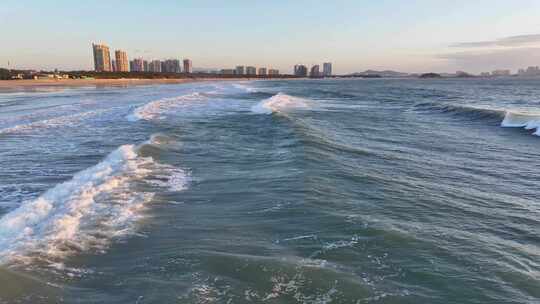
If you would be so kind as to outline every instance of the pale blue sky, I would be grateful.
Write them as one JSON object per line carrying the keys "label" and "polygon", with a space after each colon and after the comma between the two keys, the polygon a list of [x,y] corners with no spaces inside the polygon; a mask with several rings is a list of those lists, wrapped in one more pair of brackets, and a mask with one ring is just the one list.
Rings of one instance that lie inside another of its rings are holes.
{"label": "pale blue sky", "polygon": [[[0,25],[1,31],[0,66],[6,66],[9,59],[16,68],[31,68],[92,69],[91,42],[104,42],[114,49],[126,49],[129,57],[164,58],[168,57],[191,58],[196,67],[229,67],[239,64],[274,67],[289,72],[295,63],[311,64],[332,61],[338,74],[371,69],[390,69],[413,72],[467,70],[473,72],[503,68],[515,69],[524,65],[540,65],[540,38],[533,35],[540,34],[540,0],[454,0],[406,0],[283,1],[279,0],[267,1],[164,1],[121,0],[107,1],[2,0],[0,4]],[[495,40],[520,35],[530,35],[510,45],[495,43]],[[489,43],[467,45],[458,43],[493,41]]]}

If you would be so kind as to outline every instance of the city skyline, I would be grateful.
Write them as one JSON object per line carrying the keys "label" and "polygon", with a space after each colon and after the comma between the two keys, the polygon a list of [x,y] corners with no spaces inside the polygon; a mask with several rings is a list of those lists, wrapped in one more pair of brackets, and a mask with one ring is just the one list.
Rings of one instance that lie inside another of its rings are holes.
{"label": "city skyline", "polygon": [[[107,68],[103,58],[110,58],[108,45],[102,44],[98,44],[92,43],[93,56],[94,60],[94,71],[99,72],[105,71],[120,72],[139,72],[192,73],[193,71],[191,59],[183,59],[183,70],[179,59],[169,59],[163,60],[155,59],[149,62],[141,57],[129,61],[129,69],[128,67],[127,52],[120,50],[115,51],[115,60],[110,60],[110,68]],[[540,70],[539,66],[529,66],[525,68],[519,68],[514,75],[510,69],[498,69],[491,71],[483,71],[476,74],[472,74],[465,71],[457,71],[454,73],[441,73],[445,75],[452,75],[460,77],[468,77],[474,75],[483,77],[500,76],[509,76],[513,75],[522,76],[540,76]],[[316,78],[338,76],[333,71],[333,66],[332,62],[324,62],[321,72],[319,63],[312,65],[308,72],[308,66],[301,64],[294,65],[292,71],[289,75]],[[262,67],[238,65],[233,69],[218,69],[206,70],[205,73],[221,74],[250,75],[280,75],[280,71],[277,69]],[[483,42],[480,44],[492,44],[497,43],[512,44],[516,42],[515,40],[503,40],[492,42]],[[366,70],[360,74],[375,76],[376,75],[382,76],[376,71],[371,70]],[[410,76],[418,74],[412,73],[402,73]],[[382,71],[383,73],[387,72],[396,73],[395,71]],[[519,37],[518,40],[522,40],[527,37]],[[284,75],[289,74],[285,71]]]}
{"label": "city skyline", "polygon": [[[65,0],[53,7],[40,1],[27,1],[23,4],[12,0],[6,0],[0,7],[0,25],[18,24],[3,36],[4,44],[14,46],[0,50],[0,65],[15,68],[41,69],[90,70],[93,64],[88,58],[87,41],[105,42],[119,46],[134,57],[168,58],[187,53],[197,63],[196,68],[221,68],[237,64],[271,66],[288,72],[295,63],[302,62],[310,65],[331,60],[340,63],[334,67],[335,74],[345,74],[370,69],[389,69],[406,72],[453,72],[461,70],[476,73],[501,69],[516,71],[520,68],[540,65],[540,36],[538,30],[540,22],[535,13],[540,10],[540,2],[528,0],[512,1],[459,1],[450,4],[443,1],[387,1],[383,3],[359,3],[355,1],[342,1],[339,6],[319,1],[308,4],[302,1],[294,2],[250,3],[242,1],[231,1],[225,9],[215,5],[186,1],[181,5],[168,1],[159,1],[149,8],[141,2],[133,2],[129,5],[100,1],[75,5]],[[262,23],[257,20],[262,13],[273,17]],[[92,11],[100,11],[100,17],[93,16]],[[127,13],[120,15],[112,13],[121,10]],[[255,21],[257,26],[244,26]]]}
{"label": "city skyline", "polygon": [[[163,73],[180,73],[189,74],[193,73],[193,64],[191,59],[186,58],[182,60],[172,58],[163,60],[159,59],[146,60],[142,57],[130,59],[129,61],[127,52],[118,49],[114,51],[114,57],[111,56],[110,51],[111,48],[107,45],[102,43],[101,44],[91,43],[94,65],[93,71],[98,72],[140,72]],[[229,74],[255,76],[281,75],[279,69],[257,66],[249,66],[237,65],[234,70],[222,69],[217,69],[205,71],[204,73],[217,74]],[[332,76],[332,63],[326,61],[325,66],[325,72],[319,76],[323,76],[327,77]]]}

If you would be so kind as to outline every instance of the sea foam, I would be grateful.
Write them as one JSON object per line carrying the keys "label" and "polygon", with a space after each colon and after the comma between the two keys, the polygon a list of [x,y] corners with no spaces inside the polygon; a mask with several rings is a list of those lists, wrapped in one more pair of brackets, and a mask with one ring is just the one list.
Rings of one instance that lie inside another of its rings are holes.
{"label": "sea foam", "polygon": [[516,112],[506,111],[505,117],[501,124],[502,127],[521,127],[527,130],[536,130],[532,135],[540,136],[540,113],[520,113]]}
{"label": "sea foam", "polygon": [[[141,192],[134,189],[134,182],[139,181],[150,175],[163,172],[161,164],[156,164],[151,157],[140,157],[136,151],[140,148],[133,145],[123,145],[112,152],[101,162],[74,175],[71,180],[59,184],[48,190],[36,199],[24,202],[16,209],[0,218],[0,263],[29,263],[36,259],[50,263],[56,263],[60,259],[73,253],[90,250],[99,252],[105,249],[112,239],[133,232],[135,227],[135,220],[139,218],[144,205],[151,200],[154,194],[149,192]],[[185,171],[168,169],[168,173],[174,173],[169,179],[179,191],[184,188],[184,179],[180,175]]]}
{"label": "sea foam", "polygon": [[78,113],[65,115],[47,119],[26,123],[0,129],[0,134],[8,134],[30,132],[28,131],[47,129],[61,127],[66,127],[73,126],[82,121],[86,119],[101,115],[107,111],[107,109],[97,110],[89,111]]}
{"label": "sea foam", "polygon": [[300,109],[304,109],[308,108],[307,100],[297,97],[291,96],[283,93],[279,93],[271,97],[262,101],[256,105],[252,106],[251,111],[258,114],[271,114],[277,112],[281,112],[289,110]]}
{"label": "sea foam", "polygon": [[162,119],[165,114],[175,108],[185,103],[207,99],[203,94],[196,92],[193,93],[170,98],[165,98],[153,101],[141,106],[136,108],[133,112],[126,117],[127,121],[149,120],[153,120]]}

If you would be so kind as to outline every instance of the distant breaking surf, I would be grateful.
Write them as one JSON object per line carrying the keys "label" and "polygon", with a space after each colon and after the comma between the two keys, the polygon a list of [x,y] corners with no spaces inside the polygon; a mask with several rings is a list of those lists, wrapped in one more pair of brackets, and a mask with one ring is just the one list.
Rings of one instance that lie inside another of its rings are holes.
{"label": "distant breaking surf", "polygon": [[171,110],[171,109],[180,105],[183,103],[203,100],[207,98],[202,94],[198,92],[193,93],[170,98],[165,98],[153,101],[141,106],[136,108],[133,112],[125,118],[130,121],[147,120],[152,120],[161,119],[165,113]]}
{"label": "distant breaking surf", "polygon": [[507,111],[505,115],[504,119],[501,124],[502,127],[521,127],[527,130],[536,130],[532,135],[540,136],[540,114],[527,113],[523,113],[513,112]]}
{"label": "distant breaking surf", "polygon": [[281,92],[269,98],[262,101],[256,105],[252,106],[251,111],[258,114],[271,114],[276,112],[280,112],[288,110],[301,109],[308,109],[308,103],[306,99],[301,98],[288,95]]}
{"label": "distant breaking surf", "polygon": [[418,110],[425,110],[459,115],[477,119],[484,119],[495,120],[503,127],[523,128],[527,130],[536,130],[532,134],[540,137],[540,113],[530,112],[522,110],[517,110],[501,109],[485,107],[462,105],[458,105],[446,103],[425,102],[414,105],[414,108]]}

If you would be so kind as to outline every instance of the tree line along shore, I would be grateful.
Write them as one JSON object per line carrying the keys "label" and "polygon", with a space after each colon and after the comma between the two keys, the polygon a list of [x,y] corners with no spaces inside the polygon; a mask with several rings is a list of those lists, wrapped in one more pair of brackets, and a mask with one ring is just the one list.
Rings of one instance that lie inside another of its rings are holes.
{"label": "tree line along shore", "polygon": [[204,73],[180,73],[146,72],[106,72],[84,71],[58,71],[52,72],[21,70],[10,70],[0,68],[0,80],[32,80],[77,79],[204,79],[208,78],[215,79],[272,79],[298,78],[297,76],[291,75],[244,75],[226,74]]}

